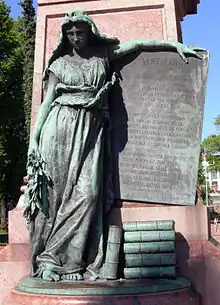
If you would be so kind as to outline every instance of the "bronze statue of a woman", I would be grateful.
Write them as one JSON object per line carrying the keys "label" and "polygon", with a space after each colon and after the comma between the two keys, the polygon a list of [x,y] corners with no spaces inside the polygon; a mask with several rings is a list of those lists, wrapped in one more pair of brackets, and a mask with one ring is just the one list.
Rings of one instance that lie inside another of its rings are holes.
{"label": "bronze statue of a woman", "polygon": [[29,150],[28,173],[29,179],[26,200],[27,204],[25,214],[29,223],[32,251],[32,275],[37,276],[49,281],[70,280],[82,280],[85,275],[94,279],[103,277],[102,271],[104,254],[103,243],[103,224],[105,217],[113,202],[111,187],[110,162],[108,162],[109,150],[108,140],[108,93],[115,81],[115,75],[110,76],[109,63],[128,53],[139,50],[158,49],[164,50],[168,49],[177,51],[186,62],[185,54],[192,54],[197,56],[196,51],[179,43],[149,39],[135,40],[120,44],[118,39],[106,37],[99,31],[90,17],[84,11],[75,11],[67,14],[62,22],[58,44],[48,62],[43,79],[47,93],[39,111]]}

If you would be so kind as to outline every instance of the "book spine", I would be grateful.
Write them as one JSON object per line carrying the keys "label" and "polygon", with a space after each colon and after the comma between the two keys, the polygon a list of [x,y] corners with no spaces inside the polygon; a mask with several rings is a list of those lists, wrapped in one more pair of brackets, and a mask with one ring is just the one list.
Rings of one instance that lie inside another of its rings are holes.
{"label": "book spine", "polygon": [[140,253],[153,253],[170,252],[174,252],[175,250],[175,242],[173,241],[168,241],[164,242],[152,242],[136,243],[124,243],[123,245],[123,249],[125,254]]}
{"label": "book spine", "polygon": [[169,230],[173,230],[174,228],[174,222],[171,220],[163,220],[161,221],[151,221],[133,222],[127,222],[123,223],[123,230],[126,231],[146,231]]}
{"label": "book spine", "polygon": [[167,266],[175,265],[176,263],[176,258],[175,253],[161,253],[157,254],[153,253],[155,254],[126,254],[125,257],[125,265],[127,268],[134,267],[154,266],[162,266],[169,265]]}
{"label": "book spine", "polygon": [[137,231],[135,232],[124,232],[124,242],[138,242],[157,241],[174,241],[175,239],[175,232],[173,231]]}
{"label": "book spine", "polygon": [[171,278],[176,277],[176,270],[175,266],[168,266],[164,267],[152,267],[132,268],[125,268],[124,271],[124,278],[127,279],[137,279],[154,278],[173,277]]}
{"label": "book spine", "polygon": [[122,234],[122,228],[120,227],[114,226],[110,226],[109,228],[107,245],[105,262],[104,267],[104,277],[107,279],[117,279],[118,266],[119,260],[119,254],[121,242]]}

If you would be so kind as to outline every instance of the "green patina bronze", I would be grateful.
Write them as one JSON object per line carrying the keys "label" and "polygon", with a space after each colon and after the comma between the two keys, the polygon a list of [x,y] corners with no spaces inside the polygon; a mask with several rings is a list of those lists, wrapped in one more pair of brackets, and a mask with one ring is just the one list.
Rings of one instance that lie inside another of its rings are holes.
{"label": "green patina bronze", "polygon": [[32,271],[32,276],[41,277],[46,281],[73,280],[81,280],[87,277],[91,279],[103,278],[103,267],[105,252],[103,244],[106,215],[112,206],[114,199],[112,188],[110,131],[111,125],[108,109],[108,93],[115,81],[116,75],[110,71],[110,63],[120,57],[133,51],[162,50],[170,50],[177,51],[183,60],[187,62],[186,55],[192,55],[197,56],[197,48],[190,48],[179,43],[149,39],[134,40],[122,44],[115,38],[108,38],[99,31],[90,17],[83,10],[67,13],[62,23],[58,43],[50,58],[43,77],[45,88],[47,92],[45,99],[40,108],[28,153],[28,188],[26,192],[26,201],[25,216],[27,220],[31,239],[32,255],[31,261]]}
{"label": "green patina bronze", "polygon": [[45,284],[44,280],[37,278],[32,278],[28,277],[20,281],[17,287],[18,290],[23,292],[30,293],[49,295],[61,295],[82,296],[86,296],[123,295],[134,295],[145,294],[160,293],[170,291],[177,291],[191,287],[190,281],[184,278],[168,279],[161,279],[139,280],[124,280],[106,281],[98,282],[100,281],[92,282],[80,281],[73,283],[66,282],[50,283]]}

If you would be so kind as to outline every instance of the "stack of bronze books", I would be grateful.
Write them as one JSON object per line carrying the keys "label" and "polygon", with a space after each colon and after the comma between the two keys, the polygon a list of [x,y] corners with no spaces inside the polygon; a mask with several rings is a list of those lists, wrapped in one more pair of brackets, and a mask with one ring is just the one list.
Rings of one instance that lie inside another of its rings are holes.
{"label": "stack of bronze books", "polygon": [[123,223],[124,237],[123,249],[125,261],[124,276],[125,279],[163,278],[176,277],[176,270],[175,239],[174,222],[170,220],[166,220],[164,221],[130,222]]}

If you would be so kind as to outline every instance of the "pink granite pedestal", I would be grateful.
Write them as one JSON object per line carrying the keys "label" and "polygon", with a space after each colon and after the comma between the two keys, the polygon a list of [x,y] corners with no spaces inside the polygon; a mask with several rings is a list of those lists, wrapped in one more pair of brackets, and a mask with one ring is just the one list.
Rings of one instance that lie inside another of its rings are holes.
{"label": "pink granite pedestal", "polygon": [[[187,278],[192,282],[193,287],[201,296],[203,305],[219,305],[220,293],[219,287],[220,275],[220,250],[213,245],[208,240],[208,230],[206,210],[204,206],[198,206],[194,207],[186,207],[185,215],[179,211],[179,218],[176,214],[176,225],[180,234],[177,238],[177,266],[178,274]],[[91,300],[77,299],[72,300],[68,297],[48,297],[44,300],[42,296],[19,293],[13,290],[21,278],[29,274],[30,248],[27,238],[28,238],[27,232],[22,214],[22,209],[14,209],[9,216],[9,228],[13,229],[13,236],[9,236],[10,244],[6,247],[0,249],[0,304],[14,305],[19,304],[31,304],[31,301],[34,305],[43,304],[41,305],[52,304],[81,304],[92,304]],[[148,218],[150,212],[153,221],[153,212],[156,215],[158,207],[146,207],[140,214]],[[131,221],[132,209],[127,207],[119,218],[129,217],[124,214],[128,213]],[[165,216],[167,217],[175,214],[175,208],[169,207],[163,209],[172,214]],[[151,305],[144,299],[143,303],[132,303],[142,305]],[[19,296],[22,296],[23,303],[16,303]],[[165,212],[159,215],[162,220]],[[181,304],[173,301],[172,305]],[[125,297],[119,300],[125,302]],[[18,230],[16,230],[16,221],[18,225]],[[147,213],[143,213],[145,209]],[[29,303],[25,303],[29,299]],[[38,299],[43,303],[39,303]],[[12,299],[14,303],[10,303]],[[171,303],[163,303],[168,305]],[[52,303],[45,303],[49,301]],[[188,303],[193,305],[195,303]],[[118,304],[124,304],[119,302]]]}
{"label": "pink granite pedestal", "polygon": [[9,245],[0,250],[0,304],[4,304],[2,302],[9,293],[12,288],[14,288],[22,277],[29,274],[30,270],[29,264],[30,256],[30,252],[29,248],[30,248],[28,244],[9,244]]}
{"label": "pink granite pedestal", "polygon": [[0,248],[0,304],[2,305],[5,298],[9,293],[11,289],[15,287],[21,278],[29,274],[30,272],[30,247],[28,234],[23,216],[23,209],[17,208],[9,212],[8,226],[9,238],[9,243],[7,246]]}
{"label": "pink granite pedestal", "polygon": [[[71,0],[38,0],[38,6],[35,57],[34,79],[31,121],[32,130],[43,97],[42,88],[42,74],[49,55],[56,44],[59,27],[65,12],[80,8],[86,10],[94,19],[102,31],[108,35],[118,36],[122,41],[130,39],[150,37],[172,40],[181,40],[181,33],[180,22],[186,14],[195,13],[198,0],[175,1],[171,0],[120,0],[77,1]],[[170,219],[175,220],[175,227],[178,234],[177,252],[178,268],[180,274],[189,278],[197,292],[202,295],[203,305],[219,305],[220,291],[218,287],[220,279],[220,251],[208,242],[209,236],[207,208],[201,204],[194,207],[183,207],[148,205],[129,205],[124,204],[122,209],[115,209],[112,214],[112,224],[119,223],[123,221],[138,221]],[[0,304],[7,305],[25,304],[42,305],[52,304],[57,305],[82,305],[86,304],[91,305],[115,305],[194,305],[200,304],[198,298],[191,289],[187,289],[170,293],[162,293],[157,295],[84,297],[51,296],[26,294],[13,289],[21,278],[29,273],[30,255],[28,235],[22,213],[23,209],[15,209],[9,213],[9,245],[0,251]]]}

